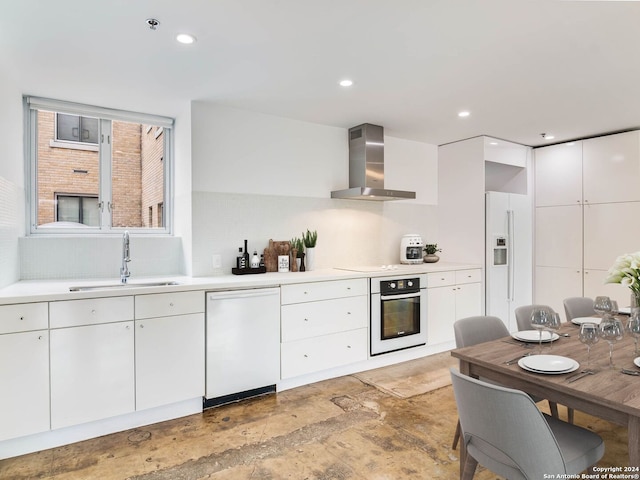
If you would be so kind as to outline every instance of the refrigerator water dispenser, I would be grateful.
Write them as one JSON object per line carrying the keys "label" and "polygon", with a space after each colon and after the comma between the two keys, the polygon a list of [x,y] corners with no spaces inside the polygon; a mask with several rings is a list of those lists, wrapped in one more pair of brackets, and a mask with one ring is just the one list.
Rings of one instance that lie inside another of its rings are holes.
{"label": "refrigerator water dispenser", "polygon": [[502,236],[494,236],[493,259],[493,266],[507,265],[507,241],[506,237]]}

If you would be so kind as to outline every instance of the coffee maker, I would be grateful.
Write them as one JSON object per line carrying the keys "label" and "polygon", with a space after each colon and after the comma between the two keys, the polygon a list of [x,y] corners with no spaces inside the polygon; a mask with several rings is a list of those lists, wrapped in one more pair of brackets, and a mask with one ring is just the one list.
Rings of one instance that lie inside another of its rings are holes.
{"label": "coffee maker", "polygon": [[419,264],[423,263],[423,249],[424,245],[421,236],[417,234],[407,234],[402,237],[400,247],[400,264]]}

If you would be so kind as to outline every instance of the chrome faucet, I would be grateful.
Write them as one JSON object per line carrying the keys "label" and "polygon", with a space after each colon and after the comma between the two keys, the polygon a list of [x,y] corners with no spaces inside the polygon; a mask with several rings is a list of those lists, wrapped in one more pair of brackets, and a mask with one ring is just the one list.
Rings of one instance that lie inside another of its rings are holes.
{"label": "chrome faucet", "polygon": [[123,235],[122,248],[122,265],[120,271],[121,283],[126,284],[130,276],[130,272],[128,269],[128,264],[130,261],[130,243],[129,232],[125,231]]}

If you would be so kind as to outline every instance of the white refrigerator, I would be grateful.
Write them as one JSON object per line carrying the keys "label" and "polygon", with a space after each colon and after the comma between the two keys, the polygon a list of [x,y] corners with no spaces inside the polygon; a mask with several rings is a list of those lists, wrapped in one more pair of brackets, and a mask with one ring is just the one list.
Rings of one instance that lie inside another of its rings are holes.
{"label": "white refrigerator", "polygon": [[486,192],[485,219],[485,290],[486,294],[485,303],[486,315],[500,317],[511,332],[517,330],[514,311],[519,306],[532,304],[533,251],[532,206],[531,196],[500,192]]}

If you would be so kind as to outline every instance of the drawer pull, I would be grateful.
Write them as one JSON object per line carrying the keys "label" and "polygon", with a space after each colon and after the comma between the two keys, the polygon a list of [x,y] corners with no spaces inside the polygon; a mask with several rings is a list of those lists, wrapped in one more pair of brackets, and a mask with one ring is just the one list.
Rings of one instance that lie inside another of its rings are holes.
{"label": "drawer pull", "polygon": [[347,315],[351,315],[351,312],[349,311],[348,310]]}
{"label": "drawer pull", "polygon": [[308,322],[308,318],[304,318],[304,321],[307,322]]}
{"label": "drawer pull", "polygon": [[306,295],[308,292],[306,291],[302,292]]}
{"label": "drawer pull", "polygon": [[39,335],[38,338],[38,340],[42,340],[43,336],[42,338],[42,335]]}
{"label": "drawer pull", "polygon": [[351,349],[351,345],[347,345],[347,348],[350,349]]}
{"label": "drawer pull", "polygon": [[142,324],[141,323],[140,328],[144,328],[144,325]]}
{"label": "drawer pull", "polygon": [[170,302],[169,306],[172,307],[174,306],[174,303],[172,302]]}
{"label": "drawer pull", "polygon": [[96,314],[96,310],[94,309],[93,308],[91,312],[94,316]]}
{"label": "drawer pull", "polygon": [[347,290],[351,290],[351,287],[347,287]]}
{"label": "drawer pull", "polygon": [[20,316],[19,318],[22,322],[24,320],[24,316]]}
{"label": "drawer pull", "polygon": [[303,355],[305,356],[303,357],[308,358],[308,355],[306,354]]}

